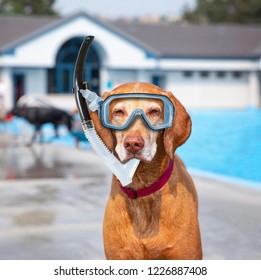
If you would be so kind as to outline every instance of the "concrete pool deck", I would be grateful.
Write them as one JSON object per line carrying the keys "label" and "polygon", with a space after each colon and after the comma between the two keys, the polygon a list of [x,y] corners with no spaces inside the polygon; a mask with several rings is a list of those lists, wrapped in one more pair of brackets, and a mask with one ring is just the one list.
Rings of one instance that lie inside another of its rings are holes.
{"label": "concrete pool deck", "polygon": [[[99,158],[91,151],[85,151],[48,144],[36,144],[31,148],[26,147],[20,139],[0,132],[0,259],[78,259],[104,259],[102,236],[102,225],[104,210],[108,196],[111,176],[110,172]],[[204,255],[204,259],[261,259],[261,191],[231,183],[197,176],[193,176],[198,191],[200,208],[199,215]]]}

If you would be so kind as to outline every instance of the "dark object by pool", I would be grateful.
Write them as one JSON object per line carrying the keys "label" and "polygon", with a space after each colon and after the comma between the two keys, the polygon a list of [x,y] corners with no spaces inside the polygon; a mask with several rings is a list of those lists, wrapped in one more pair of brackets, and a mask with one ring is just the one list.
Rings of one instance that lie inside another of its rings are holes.
{"label": "dark object by pool", "polygon": [[30,97],[30,99],[26,100],[23,99],[22,102],[18,102],[16,106],[7,114],[10,115],[14,115],[25,119],[32,124],[36,128],[29,144],[31,144],[35,141],[37,134],[40,134],[42,140],[41,129],[41,125],[48,123],[52,123],[54,127],[55,131],[56,137],[59,137],[58,130],[58,126],[62,124],[66,125],[70,132],[72,128],[72,117],[68,113],[49,104],[40,99]]}

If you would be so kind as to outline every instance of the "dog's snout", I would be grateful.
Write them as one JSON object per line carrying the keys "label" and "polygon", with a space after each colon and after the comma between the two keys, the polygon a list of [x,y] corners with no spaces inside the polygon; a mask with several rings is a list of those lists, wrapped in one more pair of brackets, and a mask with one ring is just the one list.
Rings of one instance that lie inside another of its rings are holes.
{"label": "dog's snout", "polygon": [[135,154],[136,153],[140,151],[144,146],[144,141],[142,137],[138,136],[127,136],[124,142],[124,146],[127,151],[127,152]]}

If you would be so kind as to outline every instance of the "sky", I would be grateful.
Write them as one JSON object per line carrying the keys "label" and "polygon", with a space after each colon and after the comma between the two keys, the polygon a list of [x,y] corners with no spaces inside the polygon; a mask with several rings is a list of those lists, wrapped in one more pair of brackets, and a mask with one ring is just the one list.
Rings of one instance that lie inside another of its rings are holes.
{"label": "sky", "polygon": [[179,16],[185,4],[188,4],[189,6],[193,6],[196,0],[120,0],[57,0],[54,6],[58,13],[62,15],[68,15],[80,11],[84,11],[88,12],[93,15],[97,15],[104,16],[110,18],[116,18],[125,16],[129,17],[134,17],[146,15],[158,16],[165,15],[172,15]]}

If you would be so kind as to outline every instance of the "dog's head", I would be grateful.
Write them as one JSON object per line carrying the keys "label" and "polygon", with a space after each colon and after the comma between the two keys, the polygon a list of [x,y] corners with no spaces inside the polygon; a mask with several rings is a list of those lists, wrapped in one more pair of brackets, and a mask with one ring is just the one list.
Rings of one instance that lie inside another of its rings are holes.
{"label": "dog's head", "polygon": [[[146,162],[151,162],[158,150],[158,145],[163,145],[166,153],[170,159],[173,159],[176,148],[184,143],[190,135],[191,131],[191,120],[185,109],[181,104],[174,96],[171,92],[167,92],[156,86],[148,83],[138,82],[134,82],[121,85],[110,92],[106,92],[103,96],[104,99],[111,95],[115,95],[125,93],[146,93],[164,95],[170,99],[175,108],[175,114],[172,126],[163,130],[154,131],[149,128],[142,118],[136,117],[134,121],[124,130],[111,130],[103,126],[96,112],[91,114],[97,132],[106,145],[111,151],[115,151],[120,159],[123,163],[134,157]],[[124,118],[134,109],[139,108],[146,112],[155,123],[161,121],[163,108],[162,109],[163,104],[155,99],[147,100],[142,100],[131,99],[123,101],[119,99],[112,102],[111,110],[116,113],[111,114],[110,121],[112,123],[124,122]]]}

